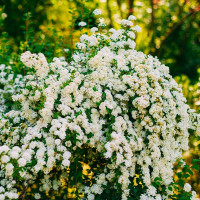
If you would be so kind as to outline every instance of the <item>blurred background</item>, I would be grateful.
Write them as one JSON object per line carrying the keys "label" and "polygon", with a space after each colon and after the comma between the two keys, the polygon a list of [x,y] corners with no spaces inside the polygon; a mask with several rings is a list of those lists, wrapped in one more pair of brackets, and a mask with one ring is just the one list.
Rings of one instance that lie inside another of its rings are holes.
{"label": "blurred background", "polygon": [[[158,57],[160,61],[170,67],[170,73],[183,89],[184,94],[187,99],[190,106],[200,113],[200,0],[104,0],[34,0],[30,1],[26,0],[0,0],[0,64],[3,63],[12,66],[16,73],[25,73],[19,57],[22,52],[29,50],[36,53],[41,52],[47,57],[49,61],[54,57],[65,57],[68,61],[74,45],[81,33],[96,25],[96,20],[92,14],[92,11],[97,8],[102,9],[102,16],[109,27],[118,28],[120,20],[127,17],[132,14],[137,17],[137,24],[142,28],[142,32],[137,35],[136,42],[137,44],[136,49]],[[184,153],[184,157],[189,166],[193,159],[199,159],[200,155],[200,137],[191,134],[190,139],[190,151]],[[194,169],[192,173],[193,174],[189,181],[200,196],[200,171]],[[80,31],[78,25],[81,20],[87,22],[87,27]]]}

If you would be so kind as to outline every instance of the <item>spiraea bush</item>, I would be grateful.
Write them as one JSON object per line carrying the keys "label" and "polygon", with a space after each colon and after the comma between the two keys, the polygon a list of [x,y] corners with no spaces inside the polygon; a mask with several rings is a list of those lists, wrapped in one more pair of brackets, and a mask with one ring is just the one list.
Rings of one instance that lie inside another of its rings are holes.
{"label": "spiraea bush", "polygon": [[[112,200],[150,200],[173,199],[196,200],[196,194],[185,181],[191,170],[183,161],[178,163],[185,169],[178,174],[179,180],[175,181],[173,177],[173,164],[182,157],[182,152],[188,149],[188,138],[191,131],[199,132],[199,116],[190,110],[179,86],[170,75],[168,67],[160,63],[158,59],[135,50],[135,34],[140,31],[140,27],[134,25],[135,17],[131,16],[126,20],[121,20],[121,29],[117,30],[113,29],[107,31],[101,18],[98,26],[91,29],[92,34],[83,34],[80,38],[80,42],[76,44],[76,49],[73,53],[70,63],[55,57],[50,64],[42,53],[37,54],[27,51],[21,55],[21,61],[29,69],[27,74],[23,76],[14,76],[11,68],[1,64],[1,82],[0,158],[0,200],[9,199],[69,199],[69,188],[73,189],[75,199],[99,200],[103,199]],[[83,171],[84,165],[88,165],[88,174]],[[99,15],[100,11],[95,9],[94,14]],[[84,26],[87,24],[81,21],[80,26]]]}

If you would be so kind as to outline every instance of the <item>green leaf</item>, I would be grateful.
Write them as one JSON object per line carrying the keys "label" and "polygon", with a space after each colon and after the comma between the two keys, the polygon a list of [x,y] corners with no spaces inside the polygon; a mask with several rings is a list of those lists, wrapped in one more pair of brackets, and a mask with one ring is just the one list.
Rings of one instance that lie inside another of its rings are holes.
{"label": "green leaf", "polygon": [[193,158],[192,163],[199,162],[200,162],[200,159],[194,159]]}
{"label": "green leaf", "polygon": [[98,91],[98,90],[94,85],[93,89],[94,91]]}
{"label": "green leaf", "polygon": [[199,171],[199,165],[198,164],[194,164],[191,168],[195,169]]}

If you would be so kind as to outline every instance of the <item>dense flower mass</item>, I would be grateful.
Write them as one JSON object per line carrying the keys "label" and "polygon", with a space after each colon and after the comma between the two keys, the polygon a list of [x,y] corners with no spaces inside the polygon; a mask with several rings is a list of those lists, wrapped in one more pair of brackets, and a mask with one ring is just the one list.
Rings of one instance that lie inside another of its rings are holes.
{"label": "dense flower mass", "polygon": [[19,74],[16,77],[14,74],[11,67],[3,64],[1,64],[0,67],[0,113],[5,113],[11,105],[12,108],[12,104],[10,104],[11,100],[11,95],[20,91],[20,89],[24,87],[24,85],[25,77]]}
{"label": "dense flower mass", "polygon": [[[7,199],[18,199],[18,192],[17,183],[23,183],[25,187],[38,180],[39,190],[34,195],[34,199],[42,199],[43,195],[52,190],[58,190],[62,185],[61,179],[72,180],[76,175],[73,170],[83,161],[89,165],[93,171],[93,178],[83,181],[76,180],[77,189],[84,193],[81,198],[91,200],[98,199],[108,188],[120,192],[119,199],[126,200],[134,196],[133,182],[139,177],[143,187],[140,199],[144,200],[157,199],[155,200],[168,199],[172,192],[168,188],[173,180],[173,165],[176,160],[181,157],[183,151],[188,149],[188,129],[199,127],[197,117],[189,108],[180,88],[170,75],[168,67],[160,63],[158,59],[135,50],[135,33],[141,29],[137,26],[132,27],[135,19],[133,15],[127,20],[121,20],[122,28],[118,30],[112,29],[106,34],[101,34],[96,27],[91,28],[92,35],[82,35],[70,63],[56,57],[49,64],[43,54],[33,54],[27,51],[21,55],[21,60],[31,71],[28,75],[16,77],[11,85],[12,73],[4,71],[12,69],[0,64],[1,85],[3,84],[2,92],[0,96],[1,110],[0,131],[0,178],[0,200]],[[11,91],[13,104],[8,112],[6,107],[2,106],[5,102],[4,94]],[[100,161],[92,168],[93,162],[90,156],[92,150]],[[160,180],[160,184],[166,188],[161,190],[153,184],[156,179]],[[191,192],[191,185],[185,185],[183,190]],[[60,172],[58,177],[53,175],[55,169]],[[195,200],[196,192],[192,192],[191,199]],[[99,15],[99,9],[93,13]],[[98,172],[94,171],[98,167]]]}

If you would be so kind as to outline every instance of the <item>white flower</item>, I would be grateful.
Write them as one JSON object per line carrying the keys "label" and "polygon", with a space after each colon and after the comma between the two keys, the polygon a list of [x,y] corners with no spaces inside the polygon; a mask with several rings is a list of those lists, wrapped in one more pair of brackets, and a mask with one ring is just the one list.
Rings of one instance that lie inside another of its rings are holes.
{"label": "white flower", "polygon": [[65,159],[69,159],[71,157],[71,153],[68,151],[66,151],[63,155],[64,160]]}
{"label": "white flower", "polygon": [[39,193],[35,193],[34,196],[35,199],[41,199],[41,195]]}
{"label": "white flower", "polygon": [[6,192],[5,191],[4,187],[0,186],[0,193]]}
{"label": "white flower", "polygon": [[59,61],[65,61],[65,57],[63,56],[58,58],[61,60]]}
{"label": "white flower", "polygon": [[10,148],[6,145],[2,145],[4,146],[0,146],[0,153],[5,152],[5,153],[9,151]]}
{"label": "white flower", "polygon": [[6,166],[6,174],[7,176],[11,176],[13,173],[14,166],[10,163],[9,162]]}
{"label": "white flower", "polygon": [[156,200],[162,200],[162,198],[160,194],[159,193],[156,197]]}
{"label": "white flower", "polygon": [[99,9],[95,9],[93,12],[94,15],[101,15],[101,10]]}
{"label": "white flower", "polygon": [[78,25],[82,27],[86,26],[87,24],[87,23],[82,21],[81,23],[80,21]]}
{"label": "white flower", "polygon": [[22,158],[21,157],[18,161],[18,165],[21,167],[24,167],[26,164],[26,159]]}
{"label": "white flower", "polygon": [[197,193],[194,191],[192,191],[192,195],[191,200],[198,200],[200,199],[196,198],[197,197]]}
{"label": "white flower", "polygon": [[76,43],[77,48],[82,50],[86,49],[86,45],[83,43]]}
{"label": "white flower", "polygon": [[0,200],[5,200],[5,195],[4,194],[0,194]]}
{"label": "white flower", "polygon": [[36,71],[36,73],[40,79],[46,77],[49,71],[49,69],[47,61],[45,57],[42,53],[37,54],[33,54],[29,51],[27,51],[21,55],[20,59],[26,66],[30,68],[34,68]]}
{"label": "white flower", "polygon": [[122,21],[121,19],[121,25],[124,26],[133,26],[133,23],[131,21],[123,19]]}
{"label": "white flower", "polygon": [[10,159],[7,155],[3,155],[1,158],[1,162],[4,163],[6,163],[10,161]]}
{"label": "white flower", "polygon": [[147,195],[143,194],[140,196],[140,200],[149,200],[149,197]]}
{"label": "white flower", "polygon": [[129,30],[128,35],[131,39],[135,39],[135,33],[131,31],[130,32]]}
{"label": "white flower", "polygon": [[191,190],[191,185],[188,183],[187,182],[184,186],[183,190],[187,192],[190,192]]}
{"label": "white flower", "polygon": [[136,20],[137,18],[135,16],[131,15],[128,17],[128,20],[133,21],[131,20]]}
{"label": "white flower", "polygon": [[7,18],[7,14],[6,13],[2,13],[1,16],[1,17],[4,21],[5,18]]}
{"label": "white flower", "polygon": [[69,167],[70,163],[71,162],[67,159],[66,159],[62,161],[62,165],[66,167]]}
{"label": "white flower", "polygon": [[89,30],[93,33],[94,33],[98,31],[98,28],[97,27],[93,27]]}
{"label": "white flower", "polygon": [[109,32],[113,33],[117,31],[113,28],[111,28],[110,30],[109,28]]}
{"label": "white flower", "polygon": [[147,194],[150,196],[155,196],[157,192],[157,189],[155,187],[151,186],[149,186],[149,188],[147,190]]}
{"label": "white flower", "polygon": [[29,162],[31,159],[32,158],[30,153],[28,152],[26,152],[22,154],[22,156],[25,160]]}
{"label": "white flower", "polygon": [[55,142],[56,145],[60,145],[61,144],[61,140],[60,139],[56,139]]}
{"label": "white flower", "polygon": [[137,25],[133,27],[132,30],[137,32],[141,32],[141,27]]}
{"label": "white flower", "polygon": [[99,21],[98,26],[101,27],[105,27],[106,25],[104,22],[104,18],[99,18]]}
{"label": "white flower", "polygon": [[69,52],[69,49],[64,49],[65,52]]}
{"label": "white flower", "polygon": [[88,194],[87,199],[90,200],[94,200],[95,198],[94,194]]}

